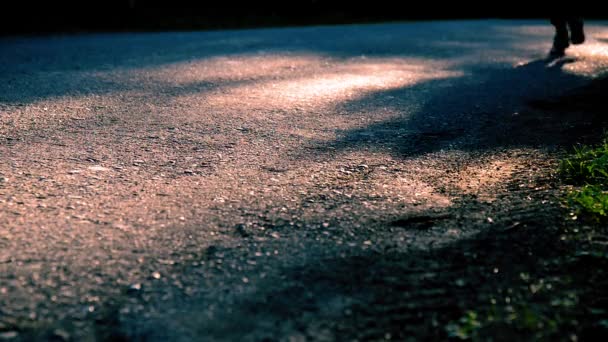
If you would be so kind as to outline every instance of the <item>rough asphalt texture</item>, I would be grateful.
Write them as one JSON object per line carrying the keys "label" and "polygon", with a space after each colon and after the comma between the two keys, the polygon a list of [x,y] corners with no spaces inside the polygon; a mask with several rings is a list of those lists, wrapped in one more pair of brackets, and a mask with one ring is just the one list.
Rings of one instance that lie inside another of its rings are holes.
{"label": "rough asphalt texture", "polygon": [[[464,21],[182,33],[106,34],[28,38],[2,38],[0,42],[0,340],[38,339],[77,340],[289,340],[402,339],[418,335],[432,339],[446,338],[441,327],[475,302],[476,289],[503,275],[501,266],[483,265],[487,279],[474,277],[476,284],[466,284],[469,270],[458,260],[464,254],[474,259],[478,238],[508,233],[515,227],[543,226],[561,218],[560,204],[550,183],[556,160],[567,141],[568,122],[551,118],[527,117],[526,102],[556,95],[585,84],[608,69],[608,26],[602,22],[587,24],[588,44],[569,49],[570,58],[550,63],[543,59],[551,44],[552,28],[547,22],[525,21]],[[518,253],[497,244],[501,254],[498,263],[517,263]]]}

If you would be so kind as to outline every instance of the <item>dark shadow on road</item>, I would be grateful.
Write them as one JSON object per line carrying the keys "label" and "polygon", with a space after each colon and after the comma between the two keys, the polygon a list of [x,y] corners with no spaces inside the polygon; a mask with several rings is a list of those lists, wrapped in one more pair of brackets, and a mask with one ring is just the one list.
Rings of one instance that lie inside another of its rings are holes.
{"label": "dark shadow on road", "polygon": [[[399,158],[409,158],[446,149],[456,149],[470,151],[520,147],[541,147],[552,148],[569,146],[578,141],[581,135],[599,135],[608,118],[597,113],[603,106],[598,101],[592,102],[580,98],[575,106],[562,106],[551,112],[543,111],[533,105],[544,99],[556,98],[560,95],[566,96],[587,88],[600,88],[606,79],[594,80],[563,71],[564,65],[578,62],[574,57],[555,60],[540,59],[517,67],[501,66],[495,67],[469,66],[470,74],[460,78],[434,80],[411,87],[375,92],[357,100],[341,104],[340,108],[352,112],[364,112],[373,115],[374,111],[390,107],[394,112],[402,114],[395,119],[374,124],[343,133],[341,138],[325,147],[335,151],[365,148],[388,151]],[[420,107],[413,112],[407,112],[408,108],[414,107],[412,94],[418,91],[431,93]]]}
{"label": "dark shadow on road", "polygon": [[[344,257],[312,258],[296,266],[279,269],[277,275],[256,284],[256,291],[240,298],[227,309],[218,311],[212,320],[206,320],[204,300],[184,303],[182,318],[177,318],[193,335],[216,339],[264,340],[273,341],[299,337],[311,340],[381,340],[389,336],[394,340],[446,340],[448,323],[457,322],[468,309],[484,315],[493,315],[497,320],[483,336],[500,336],[501,340],[542,339],[558,339],[567,331],[584,339],[608,332],[598,323],[606,313],[589,320],[589,308],[605,305],[604,289],[607,285],[604,277],[596,278],[597,270],[607,268],[606,259],[599,256],[573,256],[576,250],[583,247],[564,240],[561,210],[555,205],[542,212],[527,208],[526,202],[519,202],[512,211],[500,211],[501,205],[495,206],[501,215],[520,224],[500,224],[472,237],[427,250],[417,250],[398,242],[372,246],[366,250],[356,249],[344,250]],[[470,199],[441,212],[422,213],[421,217],[443,217],[458,225],[458,215],[469,208],[485,204]],[[152,324],[131,338],[156,340],[170,337]],[[574,291],[578,299],[577,305],[569,308],[548,305]],[[512,326],[500,320],[514,316]],[[560,322],[559,329],[547,328],[553,322]],[[122,326],[128,337],[133,327]],[[416,228],[412,226],[402,226],[404,231]],[[518,195],[506,200],[519,201]],[[520,188],[514,183],[513,194]],[[431,224],[428,230],[440,229]],[[487,316],[480,316],[479,321],[486,320]],[[598,279],[590,284],[589,279]]]}

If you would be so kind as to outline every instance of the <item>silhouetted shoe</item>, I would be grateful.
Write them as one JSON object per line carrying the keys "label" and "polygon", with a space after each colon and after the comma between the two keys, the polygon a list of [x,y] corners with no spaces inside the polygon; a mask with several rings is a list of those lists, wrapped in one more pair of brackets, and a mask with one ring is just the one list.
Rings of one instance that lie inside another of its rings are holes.
{"label": "silhouetted shoe", "polygon": [[570,33],[570,40],[572,44],[582,44],[585,40],[584,30],[583,26],[583,22],[581,19],[577,19],[570,22],[569,21]]}
{"label": "silhouetted shoe", "polygon": [[552,59],[560,58],[565,56],[565,48],[561,48],[557,47],[554,45],[551,49],[549,53],[549,58]]}

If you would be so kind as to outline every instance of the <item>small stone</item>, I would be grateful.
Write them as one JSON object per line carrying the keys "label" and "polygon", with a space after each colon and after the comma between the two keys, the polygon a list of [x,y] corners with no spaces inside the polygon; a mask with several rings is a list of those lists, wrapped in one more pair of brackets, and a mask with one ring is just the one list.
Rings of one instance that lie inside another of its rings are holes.
{"label": "small stone", "polygon": [[192,170],[186,169],[188,170],[184,170],[184,173],[189,175],[193,175],[194,173],[194,171]]}
{"label": "small stone", "polygon": [[111,169],[98,165],[94,165],[96,166],[92,166],[88,167],[89,170],[97,172],[109,171]]}
{"label": "small stone", "polygon": [[140,283],[136,283],[132,284],[128,287],[127,292],[129,294],[134,294],[140,292],[142,288],[142,284]]}
{"label": "small stone", "polygon": [[161,278],[161,274],[158,272],[156,271],[152,273],[151,276],[151,277],[155,279],[159,279]]}
{"label": "small stone", "polygon": [[0,183],[7,183],[9,182],[9,178],[1,176],[0,177]]}
{"label": "small stone", "polygon": [[131,229],[131,228],[128,224],[120,223],[122,222],[112,223],[112,227],[120,230],[127,231]]}
{"label": "small stone", "polygon": [[245,224],[238,224],[235,228],[236,231],[240,236],[245,237],[249,237],[250,235],[250,234],[247,230]]}
{"label": "small stone", "polygon": [[68,174],[74,175],[72,174],[78,174],[82,172],[82,170],[75,169],[73,170],[68,171]]}

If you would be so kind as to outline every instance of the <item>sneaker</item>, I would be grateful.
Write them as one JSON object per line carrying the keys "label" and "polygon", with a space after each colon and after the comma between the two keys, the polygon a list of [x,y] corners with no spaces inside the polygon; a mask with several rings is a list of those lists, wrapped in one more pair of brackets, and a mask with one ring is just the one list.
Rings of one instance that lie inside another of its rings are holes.
{"label": "sneaker", "polygon": [[551,49],[549,53],[549,58],[551,59],[555,59],[560,58],[565,56],[565,48],[561,48],[554,45]]}
{"label": "sneaker", "polygon": [[581,44],[585,41],[585,37],[583,25],[583,21],[580,19],[576,19],[574,20],[573,20],[568,23],[570,28],[570,39],[571,43],[576,45]]}

